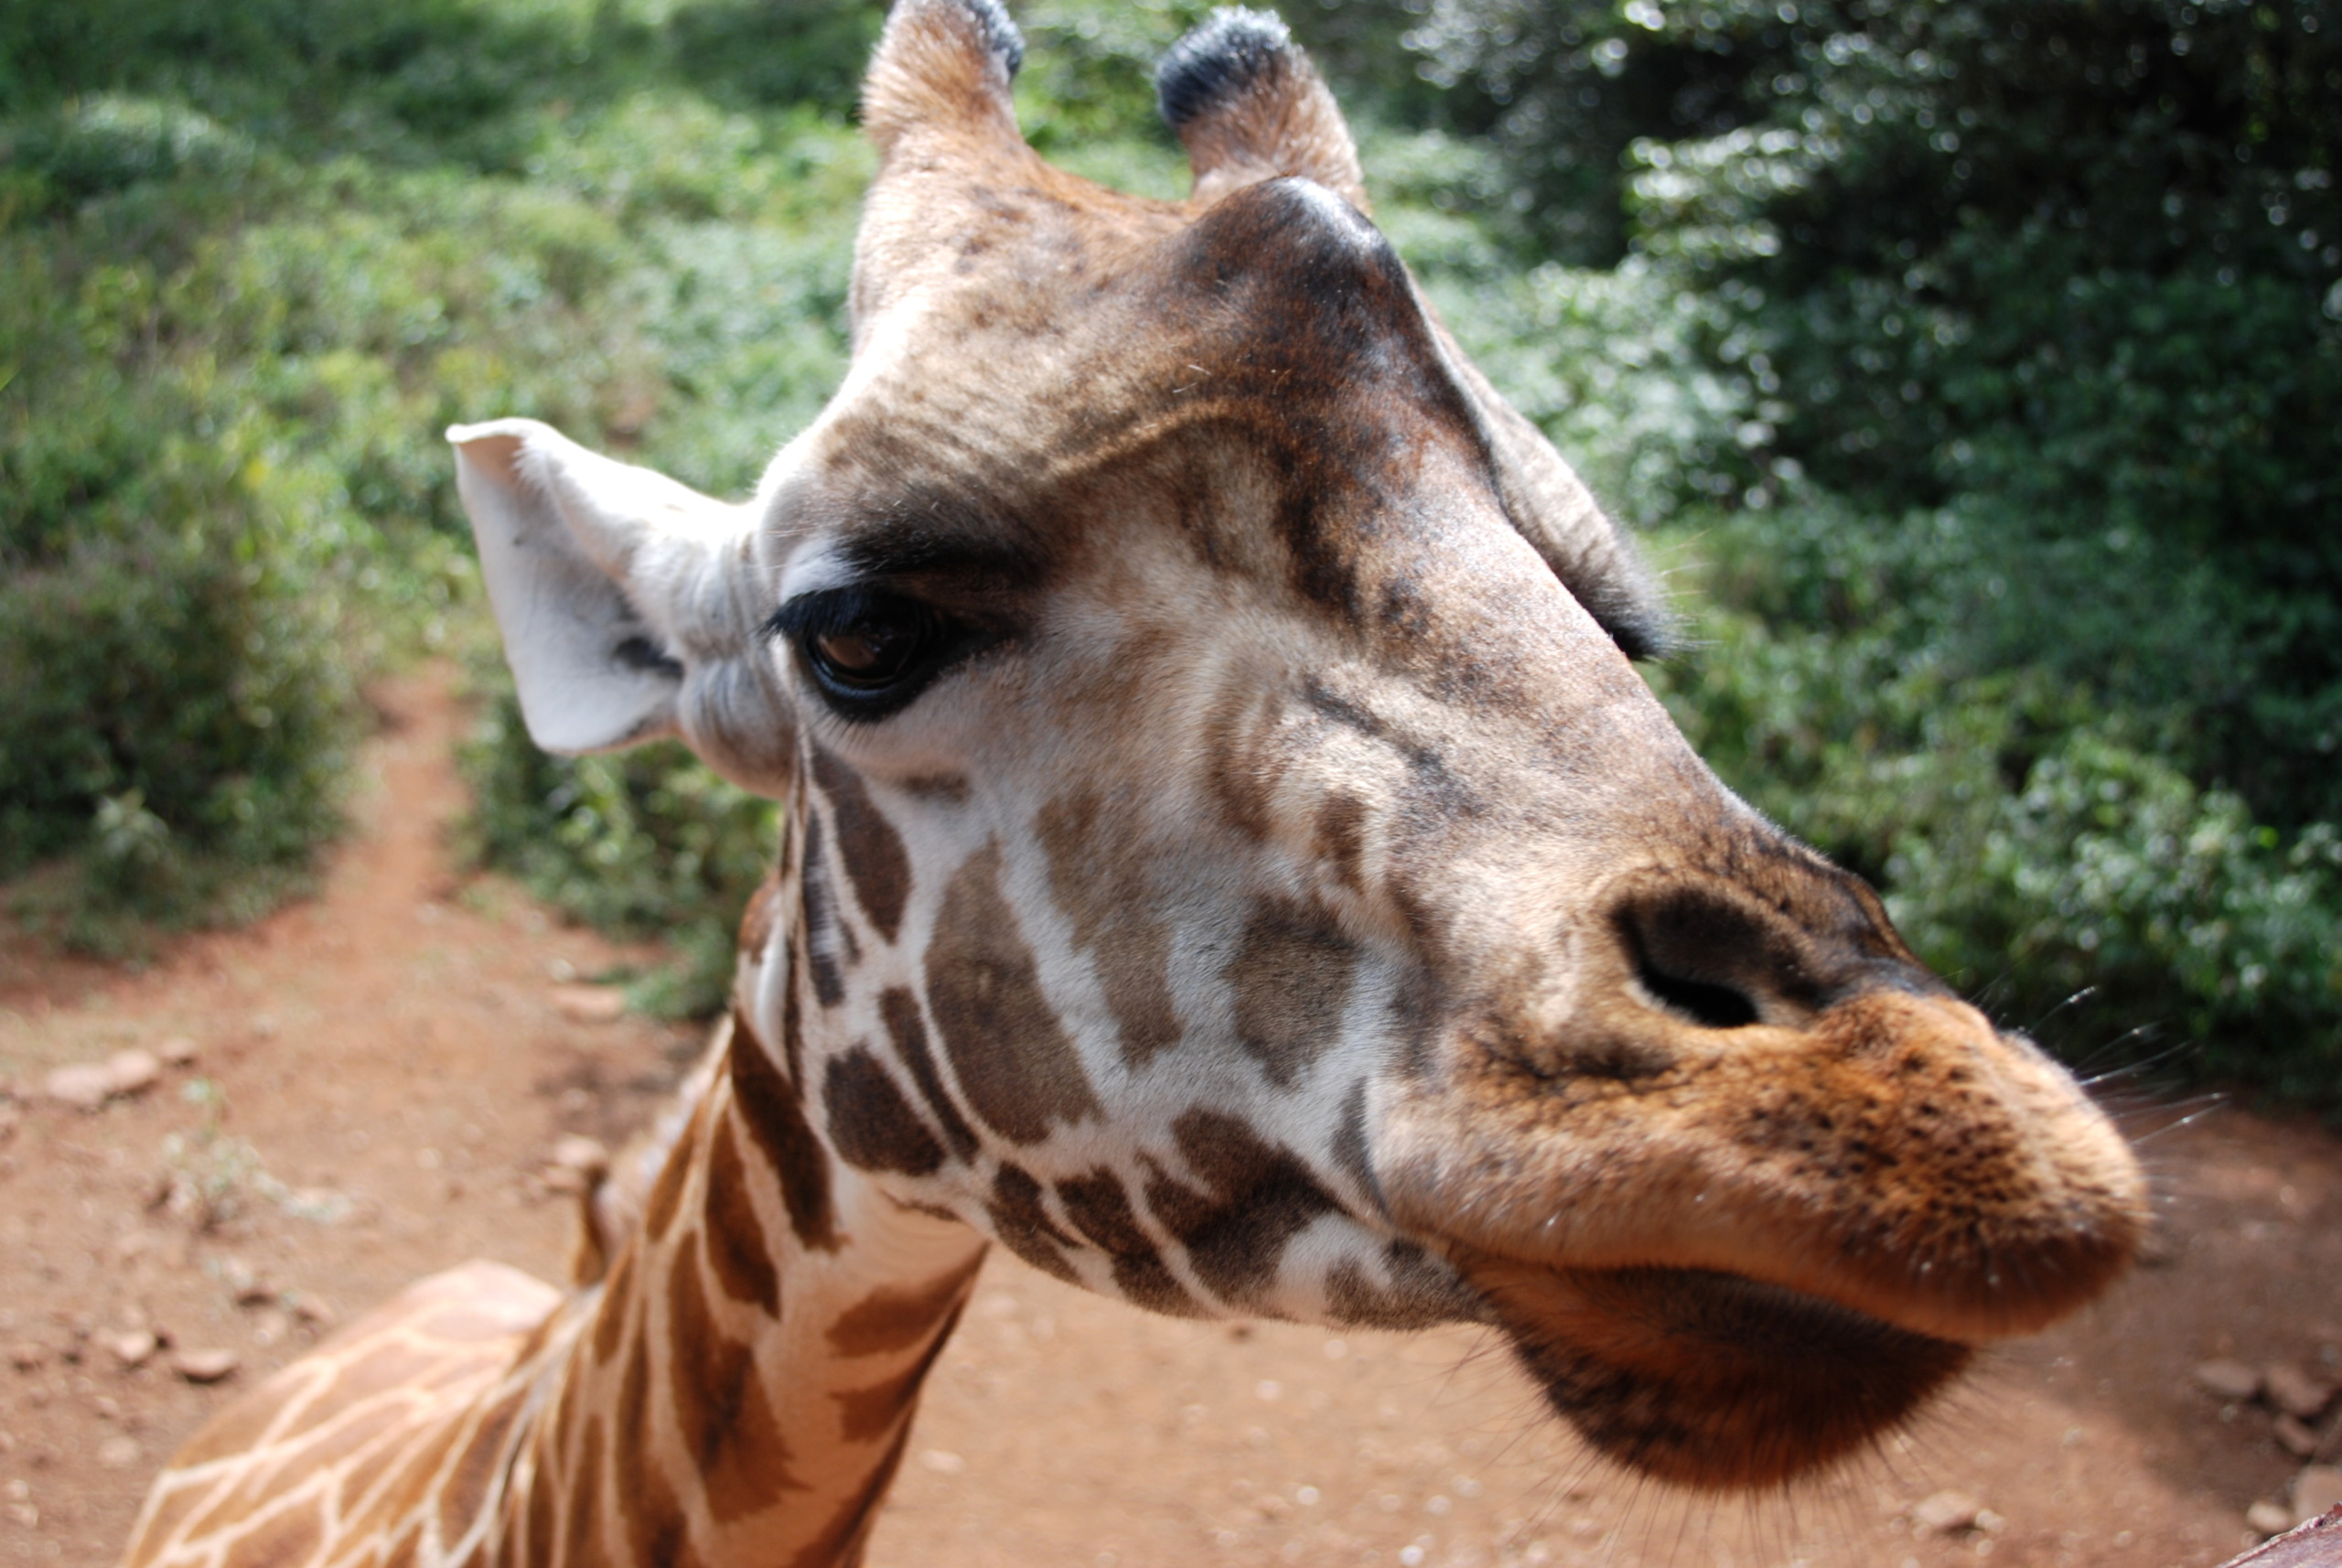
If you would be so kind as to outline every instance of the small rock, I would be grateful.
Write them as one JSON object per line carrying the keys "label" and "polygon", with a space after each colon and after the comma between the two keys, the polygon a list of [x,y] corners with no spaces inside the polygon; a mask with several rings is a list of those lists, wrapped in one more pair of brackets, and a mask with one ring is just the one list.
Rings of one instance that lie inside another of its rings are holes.
{"label": "small rock", "polygon": [[2284,1413],[2304,1421],[2315,1419],[2332,1397],[2335,1385],[2291,1363],[2271,1363],[2264,1370],[2262,1382],[2271,1402]]}
{"label": "small rock", "polygon": [[38,1507],[28,1502],[12,1502],[5,1506],[5,1515],[14,1522],[26,1529],[38,1529],[40,1517]]}
{"label": "small rock", "polygon": [[625,994],[618,987],[581,983],[553,985],[550,993],[553,1005],[561,1015],[574,1022],[588,1024],[607,1024],[622,1017],[626,1009]]}
{"label": "small rock", "polygon": [[138,1328],[105,1336],[105,1345],[125,1369],[134,1369],[143,1364],[153,1356],[159,1348],[157,1337],[150,1330]]}
{"label": "small rock", "polygon": [[2240,1361],[2223,1359],[2201,1362],[2193,1372],[2198,1384],[2224,1400],[2248,1400],[2258,1394],[2261,1387],[2261,1376],[2259,1370]]}
{"label": "small rock", "polygon": [[161,1075],[161,1064],[152,1053],[136,1047],[115,1052],[102,1064],[109,1091],[116,1096],[133,1097],[143,1093],[158,1081]]}
{"label": "small rock", "polygon": [[2293,1528],[2294,1521],[2292,1510],[2275,1502],[2261,1499],[2251,1505],[2246,1511],[2246,1524],[2261,1536],[2274,1536]]}
{"label": "small rock", "polygon": [[1931,1495],[1911,1507],[1910,1517],[1915,1528],[1923,1532],[1947,1534],[1967,1530],[1976,1524],[1982,1507],[1974,1498],[1955,1490],[1946,1489]]}
{"label": "small rock", "polygon": [[47,1348],[36,1342],[25,1341],[10,1346],[7,1358],[18,1371],[36,1371],[46,1363],[48,1357]]}
{"label": "small rock", "polygon": [[598,1140],[580,1134],[566,1134],[556,1141],[549,1156],[551,1165],[597,1176],[608,1168],[609,1159],[607,1148]]}
{"label": "small rock", "polygon": [[274,1288],[241,1258],[228,1257],[219,1266],[220,1278],[239,1305],[252,1306],[275,1300],[277,1293]]}
{"label": "small rock", "polygon": [[98,1446],[97,1456],[101,1465],[109,1468],[119,1469],[127,1468],[137,1464],[142,1455],[140,1444],[134,1439],[123,1435],[117,1435],[105,1440]]}
{"label": "small rock", "polygon": [[296,1317],[305,1322],[321,1327],[330,1327],[337,1320],[335,1313],[326,1301],[307,1292],[288,1292],[288,1304]]}
{"label": "small rock", "polygon": [[189,1383],[209,1384],[219,1382],[231,1376],[240,1366],[240,1359],[234,1351],[227,1349],[189,1349],[175,1352],[171,1358],[172,1369]]}
{"label": "small rock", "polygon": [[2289,1493],[2294,1509],[2295,1523],[2305,1522],[2321,1515],[2342,1502],[2342,1467],[2313,1465],[2305,1467],[2295,1476]]}
{"label": "small rock", "polygon": [[2289,1414],[2279,1413],[2272,1423],[2272,1434],[2279,1445],[2296,1457],[2306,1460],[2315,1456],[2318,1442],[2317,1434],[2298,1419]]}
{"label": "small rock", "polygon": [[198,1047],[192,1039],[183,1036],[175,1036],[162,1042],[156,1048],[156,1054],[164,1063],[175,1068],[187,1068],[192,1066],[199,1058]]}
{"label": "small rock", "polygon": [[966,1469],[966,1460],[961,1455],[952,1452],[931,1448],[921,1455],[921,1462],[926,1468],[932,1472],[942,1475],[959,1475]]}
{"label": "small rock", "polygon": [[111,1079],[104,1065],[84,1063],[58,1068],[50,1071],[44,1079],[44,1093],[50,1100],[85,1112],[92,1112],[101,1108],[113,1092]]}

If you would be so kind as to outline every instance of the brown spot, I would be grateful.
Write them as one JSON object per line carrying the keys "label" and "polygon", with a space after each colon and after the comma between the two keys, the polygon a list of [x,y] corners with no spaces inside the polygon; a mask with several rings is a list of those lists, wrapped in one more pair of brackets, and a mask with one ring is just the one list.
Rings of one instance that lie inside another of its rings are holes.
{"label": "brown spot", "polygon": [[881,1011],[897,1056],[912,1076],[914,1083],[939,1119],[954,1156],[964,1163],[975,1153],[978,1144],[976,1136],[947,1092],[935,1068],[917,999],[908,988],[888,988],[881,996]]}
{"label": "brown spot", "polygon": [[623,1482],[612,1488],[625,1517],[631,1563],[671,1568],[695,1568],[699,1561],[690,1543],[688,1522],[677,1495],[655,1459],[639,1459],[632,1466],[613,1455]]}
{"label": "brown spot", "polygon": [[649,1368],[647,1344],[639,1336],[634,1340],[621,1380],[614,1424],[621,1445],[644,1444],[650,1440],[649,1400]]}
{"label": "brown spot", "polygon": [[314,1499],[277,1509],[241,1535],[235,1542],[233,1560],[238,1568],[288,1568],[307,1562],[324,1542],[325,1531],[320,1502]]}
{"label": "brown spot", "polygon": [[729,1337],[713,1317],[695,1268],[685,1259],[669,1275],[668,1329],[671,1358],[670,1385],[679,1434],[693,1471],[704,1484],[710,1510],[719,1523],[727,1523],[773,1505],[785,1491],[807,1489],[793,1474],[791,1455],[772,1408],[750,1345]]}
{"label": "brown spot", "polygon": [[1282,901],[1257,902],[1223,975],[1233,990],[1238,1043],[1261,1062],[1273,1083],[1289,1088],[1338,1038],[1356,952],[1319,912]]}
{"label": "brown spot", "polygon": [[1140,1225],[1122,1180],[1112,1170],[1101,1167],[1086,1176],[1058,1182],[1056,1190],[1069,1218],[1082,1233],[1110,1254],[1115,1283],[1128,1301],[1151,1310],[1176,1316],[1201,1316],[1201,1309],[1164,1263],[1154,1242]]}
{"label": "brown spot", "polygon": [[780,868],[777,864],[747,900],[739,933],[738,950],[742,957],[752,961],[760,960],[768,946],[772,931],[778,920],[784,884]]}
{"label": "brown spot", "polygon": [[1367,804],[1360,797],[1338,793],[1327,799],[1318,810],[1315,824],[1316,850],[1320,859],[1334,868],[1337,880],[1354,890],[1363,891],[1363,868]]}
{"label": "brown spot", "polygon": [[822,748],[813,748],[814,780],[829,800],[834,814],[839,848],[861,908],[883,939],[891,943],[896,940],[911,886],[913,870],[897,831],[871,800],[862,779]]}
{"label": "brown spot", "polygon": [[1169,987],[1169,929],[1154,913],[1156,901],[1133,860],[1101,841],[1098,797],[1084,791],[1049,802],[1037,817],[1037,830],[1049,859],[1052,894],[1073,925],[1076,943],[1090,950],[1106,1001],[1120,1028],[1123,1060],[1134,1069],[1179,1041],[1181,1024]]}
{"label": "brown spot", "polygon": [[441,1420],[426,1429],[427,1435],[420,1446],[398,1452],[402,1462],[363,1511],[349,1524],[359,1533],[384,1530],[393,1521],[407,1517],[428,1493],[462,1431],[459,1423]]}
{"label": "brown spot", "polygon": [[[691,1154],[697,1144],[707,1112],[704,1098],[694,1108],[686,1127],[671,1147],[647,1197],[643,1221],[645,1236],[653,1242],[664,1240],[679,1209],[692,1164]],[[740,1055],[736,1034],[731,1056]]]}
{"label": "brown spot", "polygon": [[137,1532],[124,1559],[130,1562],[142,1561],[136,1554],[142,1551],[150,1558],[156,1554],[152,1544],[169,1541],[179,1525],[196,1507],[209,1496],[209,1488],[198,1483],[176,1483],[167,1470],[156,1483],[145,1518],[144,1528]]}
{"label": "brown spot", "polygon": [[898,1376],[865,1389],[838,1391],[833,1396],[841,1406],[841,1435],[847,1442],[867,1442],[880,1435],[914,1406],[924,1381],[954,1331],[963,1302],[954,1302],[941,1327],[916,1362]]}
{"label": "brown spot", "polygon": [[1305,1165],[1288,1151],[1264,1142],[1246,1122],[1222,1113],[1197,1109],[1181,1115],[1173,1127],[1182,1155],[1212,1189],[1206,1195],[1158,1173],[1145,1194],[1153,1212],[1186,1248],[1192,1267],[1208,1286],[1227,1302],[1256,1305],[1274,1278],[1284,1245],[1322,1214],[1338,1210]]}
{"label": "brown spot", "polygon": [[702,1235],[711,1270],[726,1296],[759,1309],[767,1317],[778,1318],[780,1309],[779,1277],[753,1201],[730,1117],[718,1122],[710,1151],[704,1197],[705,1228]]}
{"label": "brown spot", "polygon": [[1034,956],[1021,939],[1014,910],[999,890],[1002,855],[995,843],[974,855],[951,877],[926,960],[928,1001],[967,1099],[979,1116],[1016,1144],[1033,1144],[1047,1139],[1054,1124],[1077,1122],[1100,1112],[1074,1047],[1042,990]]}
{"label": "brown spot", "polygon": [[1385,1269],[1391,1283],[1387,1287],[1374,1283],[1357,1261],[1342,1259],[1329,1271],[1327,1283],[1330,1320],[1338,1324],[1399,1331],[1417,1330],[1442,1323],[1473,1319],[1477,1315],[1453,1276],[1417,1244],[1392,1240],[1384,1250]]}
{"label": "brown spot", "polygon": [[921,1176],[930,1174],[942,1164],[944,1151],[867,1047],[857,1047],[831,1064],[823,1080],[823,1106],[830,1136],[841,1158],[859,1169]]}
{"label": "brown spot", "polygon": [[1080,1276],[1059,1249],[1079,1244],[1052,1223],[1042,1204],[1040,1185],[1019,1166],[1003,1164],[996,1172],[994,1197],[986,1206],[995,1235],[1025,1262],[1069,1283],[1078,1283]]}
{"label": "brown spot", "polygon": [[596,1364],[606,1364],[616,1355],[623,1340],[631,1298],[631,1284],[639,1248],[628,1245],[620,1253],[604,1286],[602,1297],[596,1306],[594,1328],[594,1357]]}
{"label": "brown spot", "polygon": [[803,816],[801,841],[800,896],[804,918],[797,932],[817,1002],[825,1008],[840,1005],[846,994],[837,955],[848,935],[835,910],[823,854],[824,837],[821,814],[808,810]]}
{"label": "brown spot", "polygon": [[276,1402],[257,1399],[234,1402],[201,1427],[174,1457],[174,1466],[184,1469],[219,1458],[247,1453],[257,1447],[269,1426],[282,1412],[282,1406]]}
{"label": "brown spot", "polygon": [[456,1458],[453,1468],[442,1483],[439,1510],[441,1538],[446,1541],[457,1540],[472,1524],[496,1479],[504,1472],[505,1446],[528,1390],[523,1386],[515,1388],[475,1423],[470,1439]]}
{"label": "brown spot", "polygon": [[980,1248],[968,1261],[925,1283],[904,1290],[882,1287],[840,1316],[827,1332],[832,1346],[843,1357],[857,1358],[903,1350],[917,1343],[956,1308],[985,1256]]}
{"label": "brown spot", "polygon": [[751,1135],[780,1179],[783,1201],[800,1243],[824,1251],[835,1251],[842,1241],[834,1228],[827,1154],[809,1123],[791,1087],[743,1020],[727,1055],[733,1094]]}
{"label": "brown spot", "polygon": [[861,1563],[865,1540],[879,1500],[885,1496],[896,1474],[911,1431],[907,1423],[897,1434],[882,1461],[865,1485],[864,1491],[843,1506],[818,1535],[791,1562],[791,1568],[830,1568],[833,1564],[854,1568]]}
{"label": "brown spot", "polygon": [[414,1568],[419,1555],[422,1528],[419,1524],[409,1528],[395,1539],[386,1551],[381,1562],[380,1568]]}
{"label": "brown spot", "polygon": [[1206,775],[1226,822],[1251,840],[1264,841],[1271,832],[1270,787],[1263,779],[1253,752],[1254,706],[1262,700],[1252,688],[1238,682],[1206,717],[1202,739]]}
{"label": "brown spot", "polygon": [[[557,1552],[554,1477],[548,1467],[550,1462],[544,1433],[540,1430],[532,1445],[537,1464],[532,1469],[525,1511],[525,1561],[529,1568],[549,1568],[561,1560]],[[576,1477],[571,1477],[572,1497],[594,1495],[597,1483]],[[597,1446],[600,1441],[597,1417],[587,1427],[587,1440]]]}

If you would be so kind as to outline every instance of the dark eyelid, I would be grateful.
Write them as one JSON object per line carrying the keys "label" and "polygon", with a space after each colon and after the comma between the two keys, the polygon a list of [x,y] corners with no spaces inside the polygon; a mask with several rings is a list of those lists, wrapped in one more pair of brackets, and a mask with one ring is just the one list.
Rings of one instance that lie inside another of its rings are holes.
{"label": "dark eyelid", "polygon": [[767,640],[780,638],[795,639],[843,628],[869,611],[876,601],[897,596],[882,588],[869,584],[851,583],[799,594],[779,606],[758,628],[758,634]]}
{"label": "dark eyelid", "polygon": [[892,519],[867,526],[842,542],[842,553],[865,581],[942,579],[962,587],[980,585],[997,591],[1029,587],[1038,583],[1043,570],[1031,553],[1004,536],[1002,529],[931,514],[916,520]]}

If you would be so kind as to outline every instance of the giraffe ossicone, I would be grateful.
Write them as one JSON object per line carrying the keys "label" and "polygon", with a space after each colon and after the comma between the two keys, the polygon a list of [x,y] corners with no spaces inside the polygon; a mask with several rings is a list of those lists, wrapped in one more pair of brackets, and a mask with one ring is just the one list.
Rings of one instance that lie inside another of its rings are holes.
{"label": "giraffe ossicone", "polygon": [[792,830],[744,927],[736,1009],[668,1118],[596,1194],[583,1278],[564,1293],[482,1263],[419,1284],[224,1412],[157,1480],[129,1555],[133,1564],[854,1563],[908,1436],[912,1408],[992,1240],[1056,1276],[1159,1312],[1398,1327],[1477,1319],[1504,1336],[1558,1413],[1618,1464],[1695,1487],[1772,1486],[1824,1466],[1909,1416],[1986,1341],[2047,1324],[2100,1292],[2142,1241],[2145,1187],[2123,1141],[2060,1068],[1962,1003],[1908,953],[1870,889],[1764,822],[1699,763],[1628,661],[1661,639],[1665,614],[1630,547],[1553,449],[1469,365],[1370,219],[1357,155],[1328,92],[1273,17],[1223,12],[1166,58],[1161,97],[1197,176],[1187,202],[1137,200],[1052,169],[1018,135],[1008,91],[1022,44],[992,0],[900,0],[871,66],[864,117],[882,156],[854,255],[852,368],[832,404],[730,505],[515,418],[450,432],[487,580],[532,736],[564,752],[678,735],[725,775],[788,803]]}

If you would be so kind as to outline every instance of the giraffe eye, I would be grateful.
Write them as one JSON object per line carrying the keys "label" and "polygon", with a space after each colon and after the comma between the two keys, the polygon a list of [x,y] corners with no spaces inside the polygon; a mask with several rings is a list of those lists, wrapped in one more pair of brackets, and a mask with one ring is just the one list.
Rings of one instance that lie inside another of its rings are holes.
{"label": "giraffe eye", "polygon": [[908,703],[940,668],[957,641],[949,624],[930,607],[906,596],[847,587],[808,596],[789,604],[774,618],[773,629],[790,639],[822,693],[846,716],[877,718]]}

